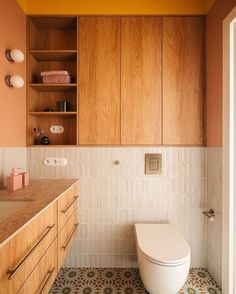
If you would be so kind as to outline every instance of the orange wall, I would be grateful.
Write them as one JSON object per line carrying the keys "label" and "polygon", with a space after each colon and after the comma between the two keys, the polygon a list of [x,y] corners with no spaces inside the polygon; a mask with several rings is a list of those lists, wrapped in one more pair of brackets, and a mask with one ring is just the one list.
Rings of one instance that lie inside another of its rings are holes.
{"label": "orange wall", "polygon": [[222,74],[223,70],[222,65],[223,43],[223,30],[222,28],[223,24],[223,20],[229,13],[236,4],[236,0],[216,0],[214,4],[210,10],[207,16],[207,146],[212,147],[222,146],[222,95],[223,97],[222,88],[223,88],[222,81]]}
{"label": "orange wall", "polygon": [[0,89],[0,147],[6,147],[25,146],[26,138],[26,87],[19,89],[12,89],[6,86],[4,79],[6,74],[20,74],[25,80],[26,74],[26,62],[19,64],[12,64],[5,59],[5,50],[8,48],[20,48],[25,54],[26,50],[26,18],[24,13],[15,0],[0,0],[1,7],[0,14]]}

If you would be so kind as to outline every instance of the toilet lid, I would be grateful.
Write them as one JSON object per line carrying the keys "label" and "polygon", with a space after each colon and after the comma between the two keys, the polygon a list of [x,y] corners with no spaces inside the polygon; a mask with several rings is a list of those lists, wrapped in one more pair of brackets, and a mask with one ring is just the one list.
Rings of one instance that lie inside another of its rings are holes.
{"label": "toilet lid", "polygon": [[188,244],[181,233],[174,226],[170,224],[135,224],[136,238],[138,247],[147,258],[160,263],[167,264],[177,264],[186,260],[190,257],[190,248]]}

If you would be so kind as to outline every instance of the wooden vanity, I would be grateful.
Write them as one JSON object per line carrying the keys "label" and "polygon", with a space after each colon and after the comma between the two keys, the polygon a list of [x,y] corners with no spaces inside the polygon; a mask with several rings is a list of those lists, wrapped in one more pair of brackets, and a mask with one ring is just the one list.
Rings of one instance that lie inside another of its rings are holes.
{"label": "wooden vanity", "polygon": [[[21,293],[29,294],[40,293],[48,293],[53,282],[64,260],[76,234],[78,226],[77,214],[78,202],[78,180],[36,180],[31,182],[28,187],[14,192],[7,192],[4,190],[0,190],[0,288],[0,294],[6,293],[10,294]],[[9,218],[5,212],[1,220],[1,203],[9,209]],[[19,210],[13,214],[11,211],[11,205],[15,209],[19,203]]]}

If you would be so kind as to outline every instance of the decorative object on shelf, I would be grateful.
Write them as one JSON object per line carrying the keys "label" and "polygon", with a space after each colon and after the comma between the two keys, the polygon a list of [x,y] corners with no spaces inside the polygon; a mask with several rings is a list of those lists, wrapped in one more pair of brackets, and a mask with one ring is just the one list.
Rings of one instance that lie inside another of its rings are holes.
{"label": "decorative object on shelf", "polygon": [[60,112],[65,112],[69,110],[69,103],[66,101],[57,101],[56,105],[57,103],[57,111]]}
{"label": "decorative object on shelf", "polygon": [[5,78],[5,82],[7,85],[8,86],[12,88],[14,87],[15,88],[22,88],[24,85],[24,81],[22,77],[18,75],[12,75],[14,76],[7,75]]}
{"label": "decorative object on shelf", "polygon": [[41,74],[43,84],[67,84],[71,83],[71,77],[68,71],[64,71],[64,70],[62,71],[49,71],[41,72],[40,76]]}
{"label": "decorative object on shelf", "polygon": [[8,60],[13,63],[15,62],[18,63],[22,63],[24,60],[24,54],[21,50],[17,49],[8,49],[5,51],[5,55],[7,59]]}
{"label": "decorative object on shelf", "polygon": [[39,128],[33,128],[34,142],[35,145],[39,145],[40,144],[45,145],[49,145],[50,143],[48,136],[47,137],[43,129]]}
{"label": "decorative object on shelf", "polygon": [[46,108],[42,111],[47,112],[54,112],[54,110],[50,108]]}
{"label": "decorative object on shelf", "polygon": [[41,139],[41,144],[44,145],[49,145],[50,143],[49,138],[45,135],[43,135]]}
{"label": "decorative object on shelf", "polygon": [[45,71],[40,73],[41,77],[54,76],[68,76],[69,74],[69,72],[64,70],[60,71]]}

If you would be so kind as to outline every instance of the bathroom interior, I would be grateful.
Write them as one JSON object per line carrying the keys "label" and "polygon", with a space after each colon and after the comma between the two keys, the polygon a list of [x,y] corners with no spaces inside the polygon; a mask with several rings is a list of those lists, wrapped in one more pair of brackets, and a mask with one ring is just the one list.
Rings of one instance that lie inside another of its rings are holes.
{"label": "bathroom interior", "polygon": [[223,21],[236,5],[236,0],[113,0],[56,0],[0,0],[2,7],[0,11],[0,87],[1,91],[0,130],[0,294],[10,293],[90,294],[94,293],[159,294],[190,293],[230,294],[223,276],[222,187],[223,162]]}

